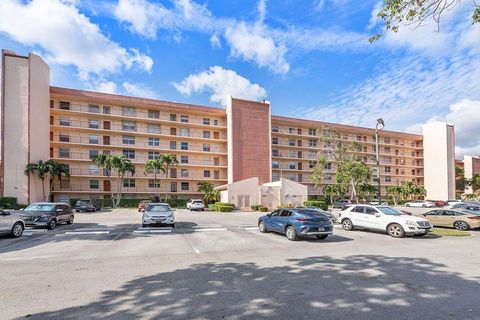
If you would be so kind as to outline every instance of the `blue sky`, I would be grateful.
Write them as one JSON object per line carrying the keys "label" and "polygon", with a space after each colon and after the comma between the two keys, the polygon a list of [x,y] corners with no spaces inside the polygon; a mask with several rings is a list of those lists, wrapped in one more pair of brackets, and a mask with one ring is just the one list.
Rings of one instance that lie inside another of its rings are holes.
{"label": "blue sky", "polygon": [[52,67],[52,85],[102,91],[220,107],[224,107],[226,94],[250,99],[271,101],[273,114],[301,117],[364,126],[373,126],[377,117],[384,117],[388,129],[421,133],[421,125],[427,121],[445,120],[456,124],[457,156],[480,153],[480,25],[470,25],[472,2],[466,1],[444,15],[439,31],[433,22],[414,30],[406,26],[397,34],[387,34],[374,44],[367,43],[369,36],[383,28],[375,18],[379,1],[329,0],[245,0],[240,1],[162,0],[117,0],[105,1],[83,0],[1,0],[0,5],[0,46],[25,54],[32,52],[40,54]]}

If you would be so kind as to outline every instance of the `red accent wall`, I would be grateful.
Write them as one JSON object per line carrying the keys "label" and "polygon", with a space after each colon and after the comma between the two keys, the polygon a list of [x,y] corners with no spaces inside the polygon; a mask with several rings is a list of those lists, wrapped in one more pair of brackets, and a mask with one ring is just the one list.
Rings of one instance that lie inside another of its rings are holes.
{"label": "red accent wall", "polygon": [[233,162],[233,180],[234,182],[258,176],[260,184],[271,181],[271,168],[270,105],[266,103],[236,99],[232,97],[232,110],[231,114],[232,118]]}

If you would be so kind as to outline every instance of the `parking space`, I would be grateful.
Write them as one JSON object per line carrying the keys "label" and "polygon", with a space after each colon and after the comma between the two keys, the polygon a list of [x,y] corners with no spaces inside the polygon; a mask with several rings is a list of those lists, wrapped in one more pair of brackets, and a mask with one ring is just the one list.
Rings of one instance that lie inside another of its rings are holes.
{"label": "parking space", "polygon": [[480,233],[472,232],[472,236],[458,238],[429,236],[422,238],[411,237],[396,239],[381,233],[362,231],[346,232],[336,225],[333,235],[324,240],[309,238],[298,241],[288,241],[283,235],[258,232],[256,225],[260,213],[227,213],[176,211],[176,228],[141,228],[140,213],[131,210],[76,214],[74,225],[62,225],[53,231],[28,230],[32,235],[16,239],[0,238],[0,306],[2,318],[65,319],[101,318],[122,319],[143,318],[194,319],[309,318],[340,319],[354,315],[356,319],[424,319],[426,313],[430,319],[479,319],[478,289],[480,285],[480,258],[477,251],[480,240]]}

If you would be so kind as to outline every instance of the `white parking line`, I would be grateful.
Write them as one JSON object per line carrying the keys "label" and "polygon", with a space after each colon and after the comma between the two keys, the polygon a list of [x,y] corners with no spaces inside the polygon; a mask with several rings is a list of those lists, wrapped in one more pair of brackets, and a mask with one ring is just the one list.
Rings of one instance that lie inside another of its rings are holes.
{"label": "white parking line", "polygon": [[249,227],[244,227],[245,230],[258,230],[258,227],[256,226],[247,226]]}
{"label": "white parking line", "polygon": [[197,228],[193,230],[196,232],[201,232],[218,231],[226,231],[229,229],[225,228]]}
{"label": "white parking line", "polygon": [[172,229],[139,229],[132,232],[135,234],[143,234],[160,233],[171,233],[172,231]]}
{"label": "white parking line", "polygon": [[111,228],[80,228],[78,229],[73,229],[76,231],[74,232],[90,231],[110,231],[114,229]]}
{"label": "white parking line", "polygon": [[[110,231],[68,231],[63,234],[67,235],[105,235],[110,233]],[[57,234],[57,236],[60,236],[62,234]]]}

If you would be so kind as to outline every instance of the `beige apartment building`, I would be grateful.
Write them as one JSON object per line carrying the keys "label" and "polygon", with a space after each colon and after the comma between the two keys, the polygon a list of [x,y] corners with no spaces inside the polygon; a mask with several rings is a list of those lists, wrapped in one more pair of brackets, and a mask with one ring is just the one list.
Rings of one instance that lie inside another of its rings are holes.
{"label": "beige apartment building", "polygon": [[[41,200],[41,185],[38,179],[24,175],[26,163],[49,159],[68,164],[72,177],[53,184],[53,197],[55,201],[66,201],[73,198],[105,198],[115,191],[118,185],[110,185],[105,173],[92,162],[94,155],[105,153],[124,155],[136,165],[136,175],[126,177],[122,185],[125,198],[147,198],[159,191],[175,198],[198,198],[197,183],[205,179],[219,187],[256,177],[259,185],[267,186],[271,182],[287,179],[306,185],[309,198],[321,195],[323,191],[314,187],[310,179],[317,155],[324,148],[318,140],[317,130],[324,122],[299,119],[271,115],[270,103],[230,98],[226,109],[56,87],[50,86],[50,69],[39,56],[32,54],[26,57],[4,50],[2,54],[2,91],[1,188],[4,196],[14,196],[23,203]],[[427,128],[424,135],[418,135],[382,130],[379,138],[380,172],[384,195],[386,186],[399,184],[410,179],[426,187],[429,198],[450,199],[451,186],[454,181],[454,145],[453,126],[439,122],[435,130]],[[332,124],[340,134],[342,140],[359,143],[363,148],[356,155],[371,166],[375,174],[375,129]],[[160,187],[155,182],[152,175],[144,175],[144,162],[166,153],[175,155],[179,164],[170,170],[168,180],[160,179]],[[331,163],[325,170],[324,184],[335,183],[335,164]],[[442,148],[425,146],[425,141],[442,141]],[[425,155],[425,150],[436,149],[434,156]],[[430,160],[430,170],[424,170]]]}

